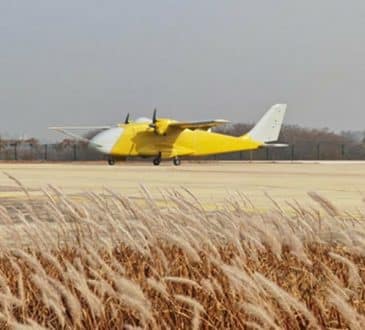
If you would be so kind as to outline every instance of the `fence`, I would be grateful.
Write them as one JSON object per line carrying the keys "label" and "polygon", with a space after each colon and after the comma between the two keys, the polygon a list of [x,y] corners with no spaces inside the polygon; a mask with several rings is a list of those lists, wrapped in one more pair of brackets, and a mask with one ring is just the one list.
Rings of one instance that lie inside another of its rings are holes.
{"label": "fence", "polygon": [[222,160],[243,160],[247,161],[252,160],[267,160],[271,161],[280,160],[291,160],[289,161],[299,160],[365,160],[365,146],[361,144],[337,144],[326,142],[320,142],[318,143],[301,143],[293,144],[283,148],[263,148],[253,151],[247,151],[218,155],[210,156],[209,159]]}
{"label": "fence", "polygon": [[[216,160],[272,160],[270,161],[279,160],[365,160],[365,147],[361,144],[352,144],[348,145],[323,142],[317,143],[301,143],[293,144],[285,148],[264,148],[253,151],[246,151],[203,157],[203,159]],[[84,145],[77,144],[65,146],[58,144],[33,145],[21,144],[15,144],[0,148],[0,160],[7,161],[88,161],[105,160],[106,156]]]}
{"label": "fence", "polygon": [[13,145],[1,148],[0,151],[0,160],[7,161],[86,161],[101,160],[106,159],[104,155],[86,146],[77,144],[65,146],[58,144],[31,145],[23,144],[13,144]]}

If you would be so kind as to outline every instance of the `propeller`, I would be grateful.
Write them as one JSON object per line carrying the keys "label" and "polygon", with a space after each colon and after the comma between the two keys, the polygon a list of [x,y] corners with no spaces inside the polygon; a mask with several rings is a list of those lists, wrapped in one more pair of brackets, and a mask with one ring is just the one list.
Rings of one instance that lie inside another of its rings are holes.
{"label": "propeller", "polygon": [[168,122],[170,121],[163,119],[158,119],[157,116],[157,109],[155,108],[153,112],[152,121],[152,122],[149,126],[149,127],[154,129],[154,133],[158,135],[166,135],[166,132],[168,128],[169,123]]}
{"label": "propeller", "polygon": [[157,114],[157,109],[155,108],[153,113],[153,117],[152,120],[153,124],[156,124],[157,120],[157,116],[156,118]]}
{"label": "propeller", "polygon": [[129,124],[130,123],[129,118],[130,114],[128,113],[126,117],[124,122],[125,124]]}
{"label": "propeller", "polygon": [[151,128],[155,128],[156,130],[157,116],[157,109],[155,108],[153,112],[152,121],[152,123],[150,125]]}

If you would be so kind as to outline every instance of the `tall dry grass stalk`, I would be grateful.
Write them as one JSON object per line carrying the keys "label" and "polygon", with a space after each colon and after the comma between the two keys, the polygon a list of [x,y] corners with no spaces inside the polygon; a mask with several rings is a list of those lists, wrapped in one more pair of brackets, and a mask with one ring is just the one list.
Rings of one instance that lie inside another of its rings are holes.
{"label": "tall dry grass stalk", "polygon": [[314,203],[306,207],[294,200],[282,206],[270,198],[273,208],[266,211],[256,209],[253,201],[239,193],[229,194],[223,203],[208,209],[186,188],[160,191],[162,198],[158,202],[145,186],[141,188],[141,198],[137,200],[106,190],[101,194],[89,192],[78,196],[65,196],[60,189],[52,187],[44,188],[44,197],[35,199],[22,185],[25,199],[0,200],[0,328],[31,329],[35,328],[80,329],[169,329],[213,329],[218,328],[297,329],[340,328],[363,329],[365,325],[365,215],[359,211],[356,215],[343,212],[317,193],[309,193]]}

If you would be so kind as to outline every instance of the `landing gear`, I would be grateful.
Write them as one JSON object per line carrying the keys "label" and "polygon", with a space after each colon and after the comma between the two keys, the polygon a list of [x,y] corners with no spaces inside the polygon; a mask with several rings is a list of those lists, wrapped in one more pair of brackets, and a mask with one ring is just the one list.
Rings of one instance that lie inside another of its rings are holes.
{"label": "landing gear", "polygon": [[177,157],[176,156],[173,160],[173,164],[176,166],[180,166],[181,164],[181,160]]}
{"label": "landing gear", "polygon": [[108,164],[111,166],[115,165],[115,160],[113,159],[108,159]]}
{"label": "landing gear", "polygon": [[159,154],[153,161],[153,165],[157,166],[160,165],[161,161],[161,153],[159,153]]}

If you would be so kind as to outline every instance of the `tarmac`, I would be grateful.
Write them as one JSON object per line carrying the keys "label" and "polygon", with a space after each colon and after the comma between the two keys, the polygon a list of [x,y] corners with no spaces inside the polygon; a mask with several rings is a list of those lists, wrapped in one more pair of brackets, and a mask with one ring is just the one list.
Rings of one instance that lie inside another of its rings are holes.
{"label": "tarmac", "polygon": [[42,189],[50,185],[60,188],[66,194],[78,195],[87,192],[102,193],[107,188],[119,194],[134,198],[141,197],[141,185],[145,186],[155,198],[161,198],[161,191],[186,187],[203,203],[211,205],[216,205],[230,195],[238,192],[245,195],[258,207],[265,207],[272,203],[267,195],[280,203],[297,201],[304,204],[313,203],[306,193],[315,191],[331,201],[339,208],[355,210],[365,209],[365,162],[212,162],[185,162],[179,166],[174,166],[169,162],[164,162],[159,166],[154,166],[150,163],[123,162],[113,166],[101,163],[0,163],[0,200],[17,198],[24,198],[25,194],[16,182],[8,177],[5,173],[12,176],[28,189],[31,196],[35,197],[43,195]]}

